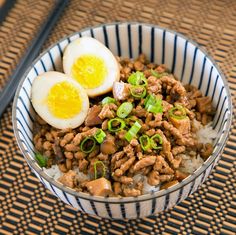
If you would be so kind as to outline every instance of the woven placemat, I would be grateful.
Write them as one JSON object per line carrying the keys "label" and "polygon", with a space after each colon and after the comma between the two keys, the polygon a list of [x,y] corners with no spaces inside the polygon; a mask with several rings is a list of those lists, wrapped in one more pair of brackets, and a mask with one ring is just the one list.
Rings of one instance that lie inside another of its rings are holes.
{"label": "woven placemat", "polygon": [[[11,104],[2,117],[0,123],[0,234],[141,234],[236,234],[236,121],[233,121],[230,138],[219,163],[215,168],[208,181],[196,192],[187,199],[172,209],[149,218],[126,221],[111,221],[81,213],[60,201],[47,190],[31,172],[17,146],[12,129],[11,118]],[[45,48],[62,37],[82,28],[115,21],[137,21],[151,23],[170,28],[184,34],[196,41],[205,48],[216,61],[228,79],[235,104],[236,85],[236,1],[228,0],[187,0],[144,0],[89,0],[83,1],[71,0],[47,41]],[[0,90],[3,88],[10,74],[18,62],[21,56],[52,7],[55,0],[38,1],[34,0],[18,0],[0,29]]]}

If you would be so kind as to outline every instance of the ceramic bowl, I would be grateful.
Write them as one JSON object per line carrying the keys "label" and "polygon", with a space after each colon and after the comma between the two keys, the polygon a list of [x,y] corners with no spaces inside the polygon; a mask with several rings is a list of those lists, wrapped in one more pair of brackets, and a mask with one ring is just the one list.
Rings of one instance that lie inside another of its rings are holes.
{"label": "ceramic bowl", "polygon": [[[37,58],[23,76],[16,92],[13,107],[13,122],[15,135],[19,146],[29,166],[42,183],[56,196],[66,203],[84,212],[102,217],[114,219],[127,219],[145,217],[168,209],[172,207],[183,200],[195,191],[207,178],[220,157],[228,136],[231,122],[232,108],[230,94],[226,79],[212,58],[201,48],[195,42],[176,32],[153,25],[137,23],[113,23],[92,28],[88,28],[64,38],[50,47]],[[136,197],[112,198],[99,197],[77,192],[63,185],[44,173],[35,160],[34,155],[35,150],[32,138],[32,129],[35,116],[35,112],[32,106],[30,98],[32,82],[41,73],[54,70],[61,71],[62,63],[62,56],[65,48],[71,41],[84,36],[90,36],[95,38],[102,42],[116,55],[124,57],[135,58],[141,53],[145,53],[150,61],[159,64],[166,64],[170,71],[185,84],[192,84],[199,88],[205,96],[211,96],[216,112],[213,122],[214,128],[218,134],[214,142],[214,149],[213,153],[201,167],[196,170],[193,174],[178,184],[164,190]]]}

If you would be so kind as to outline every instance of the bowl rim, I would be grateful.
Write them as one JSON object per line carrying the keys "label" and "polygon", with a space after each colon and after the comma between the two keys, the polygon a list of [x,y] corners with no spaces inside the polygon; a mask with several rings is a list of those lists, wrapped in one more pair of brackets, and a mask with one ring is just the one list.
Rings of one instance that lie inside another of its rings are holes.
{"label": "bowl rim", "polygon": [[[41,53],[37,57],[31,64],[27,69],[21,79],[16,91],[13,103],[12,112],[12,120],[14,133],[19,147],[24,157],[29,165],[38,175],[51,184],[55,187],[59,188],[63,192],[65,192],[78,198],[95,202],[99,202],[115,204],[132,203],[145,201],[162,197],[173,192],[177,191],[187,185],[191,183],[211,166],[216,158],[221,154],[224,148],[229,137],[231,122],[232,124],[232,100],[228,83],[223,73],[216,63],[214,59],[209,55],[205,49],[193,40],[182,34],[170,29],[153,24],[139,22],[137,21],[132,21],[128,22],[115,22],[105,23],[90,27],[86,27],[79,31],[65,36],[48,47]],[[117,25],[138,25],[164,30],[184,39],[191,43],[201,51],[203,52],[207,59],[209,59],[212,64],[217,70],[222,79],[223,84],[225,88],[229,103],[229,115],[228,120],[226,124],[226,130],[223,134],[222,139],[222,145],[217,147],[216,152],[206,161],[192,174],[184,180],[173,186],[169,188],[147,194],[142,195],[135,197],[109,197],[93,196],[87,193],[78,192],[62,184],[55,180],[44,172],[42,168],[38,166],[38,164],[30,158],[22,143],[17,129],[16,114],[16,110],[18,98],[22,85],[27,77],[28,74],[38,60],[49,51],[58,44],[71,37],[75,35],[80,34],[84,32],[92,29],[101,28],[107,26],[115,26]]]}

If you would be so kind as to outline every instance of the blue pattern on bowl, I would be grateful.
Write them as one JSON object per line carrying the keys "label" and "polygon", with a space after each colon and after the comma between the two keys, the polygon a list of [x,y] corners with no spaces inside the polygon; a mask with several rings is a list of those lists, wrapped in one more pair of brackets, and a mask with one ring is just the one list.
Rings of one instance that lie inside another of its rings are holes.
{"label": "blue pattern on bowl", "polygon": [[[65,38],[52,46],[37,58],[32,65],[27,71],[22,79],[15,96],[13,107],[13,121],[14,129],[18,144],[32,170],[43,184],[56,196],[66,203],[85,212],[103,217],[115,219],[137,218],[151,215],[167,209],[182,201],[192,193],[204,182],[219,159],[228,136],[231,121],[232,109],[230,94],[226,80],[216,64],[196,43],[177,33],[157,26],[137,23],[114,23],[86,29]],[[184,180],[180,183],[165,190],[137,197],[121,198],[112,198],[94,197],[84,193],[79,193],[53,180],[50,176],[46,175],[38,165],[34,158],[34,147],[32,139],[32,129],[35,113],[30,100],[32,82],[38,74],[48,71],[54,70],[61,71],[63,67],[61,61],[64,48],[72,41],[77,38],[83,36],[90,36],[96,38],[107,46],[116,55],[126,57],[135,58],[141,53],[145,53],[150,61],[160,64],[164,63],[184,84],[192,84],[198,87],[204,95],[212,97],[213,104],[216,109],[216,114],[213,121],[214,129],[218,132],[218,136],[214,143],[214,151],[211,157],[198,169],[189,177]]]}

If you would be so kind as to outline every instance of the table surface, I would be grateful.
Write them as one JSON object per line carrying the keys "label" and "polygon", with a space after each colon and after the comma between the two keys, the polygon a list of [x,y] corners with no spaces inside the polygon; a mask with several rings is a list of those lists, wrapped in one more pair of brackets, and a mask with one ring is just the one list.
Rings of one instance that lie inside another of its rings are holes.
{"label": "table surface", "polygon": [[[141,234],[236,234],[236,123],[233,119],[229,140],[219,163],[214,169],[207,182],[204,183],[200,189],[180,204],[169,210],[148,218],[126,221],[111,221],[81,213],[60,201],[47,190],[30,171],[17,145],[14,135],[11,120],[11,106],[10,104],[0,121],[0,234]],[[180,0],[132,0],[128,1],[122,0],[71,0],[44,46],[46,48],[62,37],[75,31],[79,31],[85,27],[116,21],[137,21],[155,24],[175,30],[194,40],[207,50],[216,61],[228,79],[234,104],[235,104],[236,74],[236,0]],[[12,9],[0,28],[0,91],[4,86],[19,60],[45,18],[54,4],[54,0],[39,1],[33,0],[18,0]]]}

